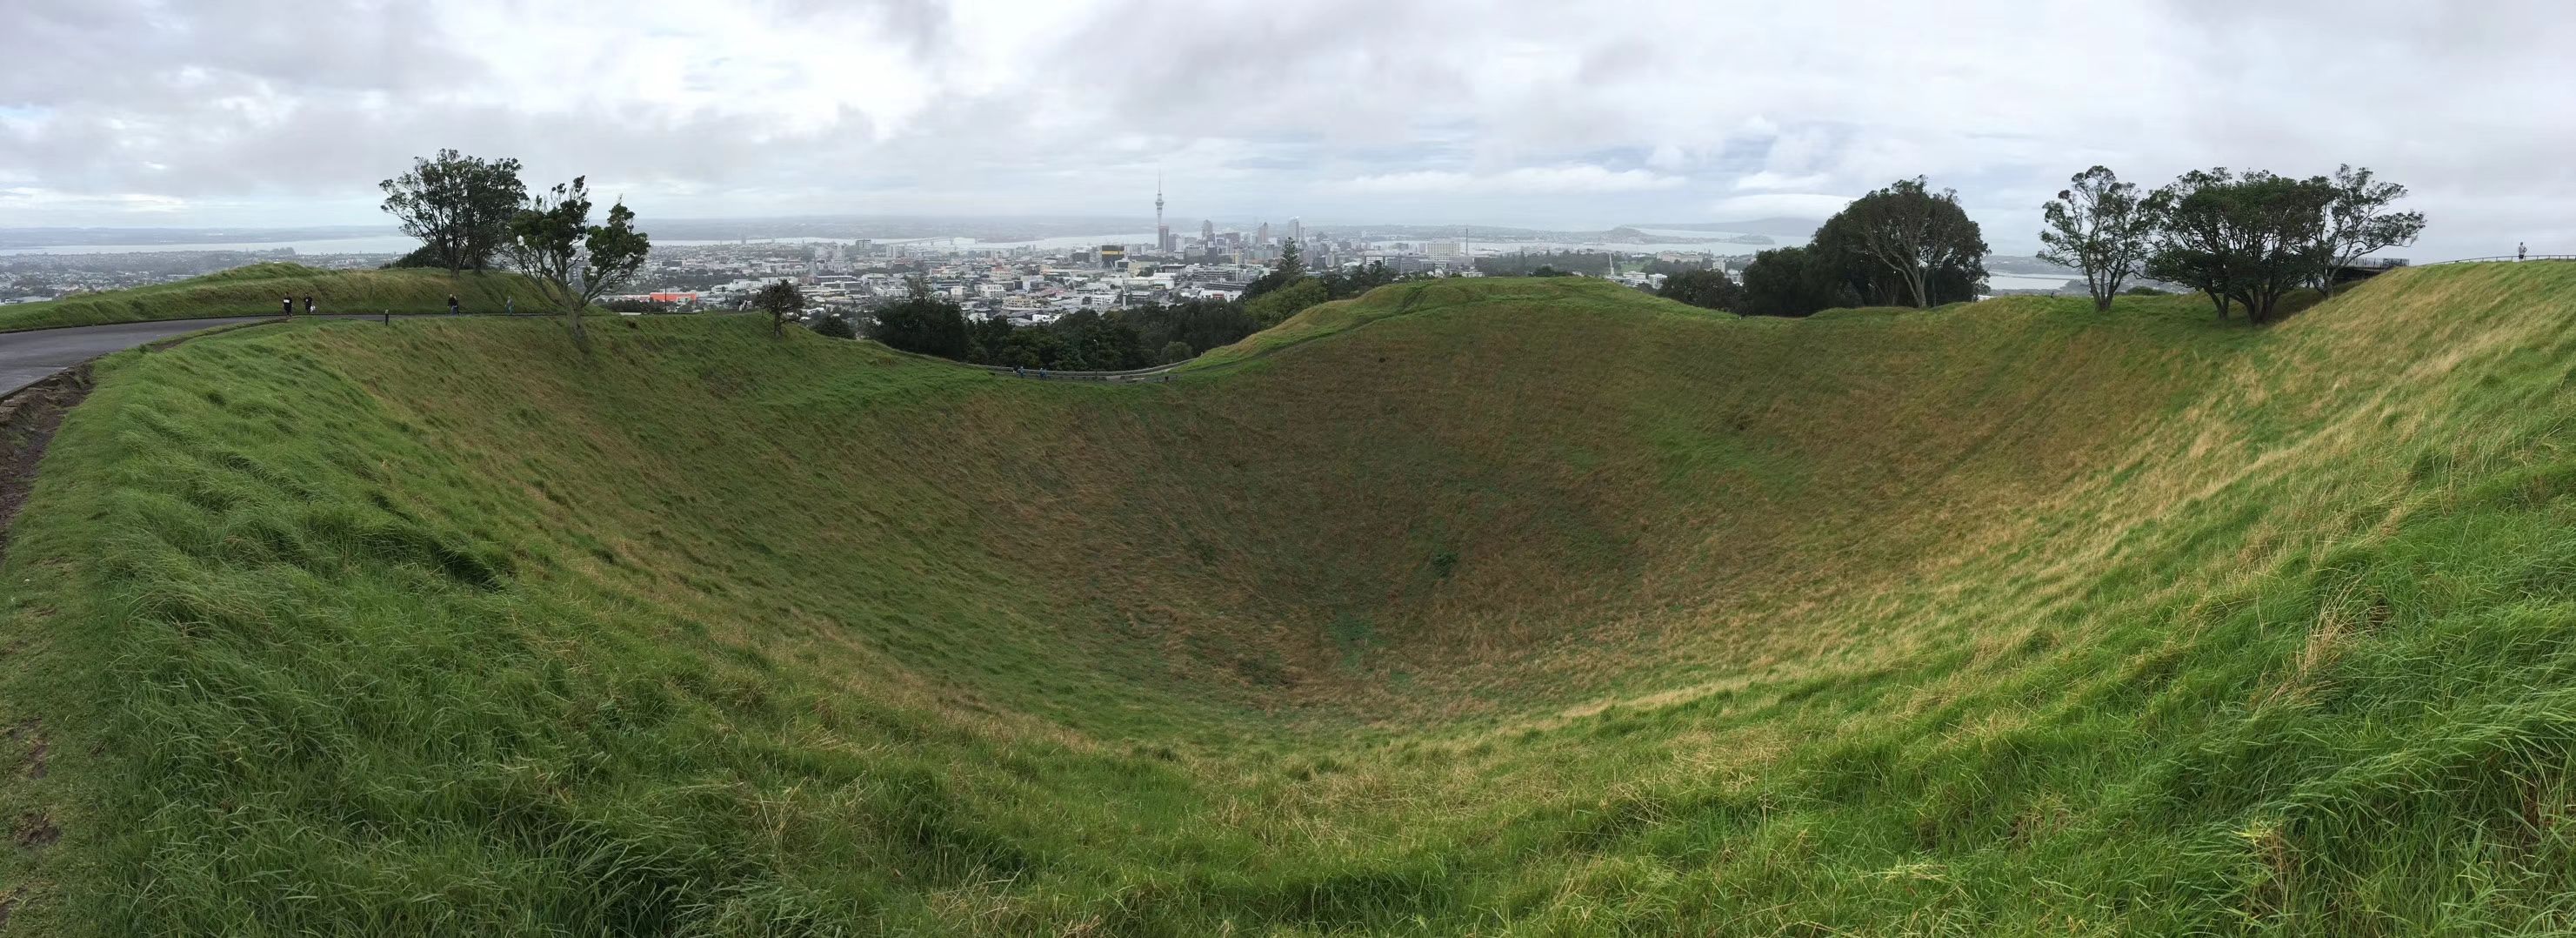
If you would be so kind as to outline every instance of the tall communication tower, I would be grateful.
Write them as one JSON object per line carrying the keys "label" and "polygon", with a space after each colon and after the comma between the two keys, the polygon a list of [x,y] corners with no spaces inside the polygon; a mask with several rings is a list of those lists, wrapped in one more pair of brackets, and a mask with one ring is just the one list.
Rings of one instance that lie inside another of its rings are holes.
{"label": "tall communication tower", "polygon": [[1155,203],[1157,232],[1156,252],[1167,252],[1170,248],[1170,237],[1164,219],[1164,200],[1161,175],[1158,171]]}

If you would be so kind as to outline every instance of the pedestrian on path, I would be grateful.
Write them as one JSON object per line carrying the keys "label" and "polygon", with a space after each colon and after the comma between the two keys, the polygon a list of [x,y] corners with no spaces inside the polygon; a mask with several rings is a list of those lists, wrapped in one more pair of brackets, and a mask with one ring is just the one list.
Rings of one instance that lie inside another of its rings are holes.
{"label": "pedestrian on path", "polygon": [[2527,243],[2518,242],[2517,247],[2517,262],[2527,260]]}
{"label": "pedestrian on path", "polygon": [[505,297],[505,315],[515,315],[515,296],[511,297]]}
{"label": "pedestrian on path", "polygon": [[294,314],[294,303],[291,296],[281,297],[282,315],[291,318]]}
{"label": "pedestrian on path", "polygon": [[456,315],[460,314],[460,304],[458,299],[452,292],[447,299],[448,311],[450,315]]}
{"label": "pedestrian on path", "polygon": [[310,293],[303,300],[304,311],[307,316],[311,316],[315,314],[316,308],[316,302],[314,297]]}

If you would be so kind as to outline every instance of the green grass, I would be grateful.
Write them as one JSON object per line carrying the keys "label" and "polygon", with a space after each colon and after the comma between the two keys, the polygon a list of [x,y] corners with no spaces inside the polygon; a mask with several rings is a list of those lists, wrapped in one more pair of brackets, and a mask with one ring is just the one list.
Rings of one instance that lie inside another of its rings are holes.
{"label": "green grass", "polygon": [[451,274],[443,270],[322,270],[291,263],[271,262],[247,266],[173,283],[80,295],[46,302],[0,307],[0,332],[82,325],[192,318],[277,314],[283,297],[294,297],[300,313],[304,296],[313,296],[321,313],[445,313],[447,296],[454,294],[467,312],[499,312],[511,298],[522,312],[542,311],[546,304],[535,283],[518,274],[494,273]]}
{"label": "green grass", "polygon": [[1156,385],[1021,382],[736,318],[618,320],[585,359],[548,321],[309,323],[241,331],[101,363],[99,389],[63,426],[8,551],[0,642],[0,767],[46,746],[49,772],[0,782],[0,814],[62,838],[0,859],[20,929],[63,934],[2490,934],[2576,927],[2576,264],[2400,270],[2265,331],[2214,322],[2193,299],[2001,300],[1925,313],[1739,320],[1577,280],[1405,284],[1313,310]]}

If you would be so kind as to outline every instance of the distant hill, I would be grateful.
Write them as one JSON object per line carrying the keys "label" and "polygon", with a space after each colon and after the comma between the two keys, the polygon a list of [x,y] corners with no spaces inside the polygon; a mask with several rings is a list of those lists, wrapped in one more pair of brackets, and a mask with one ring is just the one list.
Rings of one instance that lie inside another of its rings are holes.
{"label": "distant hill", "polygon": [[452,292],[468,312],[497,312],[511,299],[521,311],[536,311],[545,301],[536,284],[520,274],[495,272],[452,275],[443,270],[407,269],[373,270],[323,270],[291,263],[273,262],[249,265],[173,283],[77,295],[44,302],[0,306],[0,332],[63,326],[278,313],[281,297],[295,297],[300,312],[303,297],[313,295],[321,312],[372,312],[421,313],[446,312],[446,299]]}

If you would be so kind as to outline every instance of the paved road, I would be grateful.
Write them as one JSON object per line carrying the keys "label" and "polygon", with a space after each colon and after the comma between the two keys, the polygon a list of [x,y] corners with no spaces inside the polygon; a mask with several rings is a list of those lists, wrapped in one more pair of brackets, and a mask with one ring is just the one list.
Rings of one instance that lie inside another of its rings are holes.
{"label": "paved road", "polygon": [[[88,359],[180,335],[218,327],[278,319],[274,314],[52,328],[0,333],[0,395],[10,394]],[[324,313],[304,318],[377,321],[379,314]],[[444,314],[397,314],[393,318],[451,318]],[[468,314],[498,319],[500,314]],[[540,314],[514,314],[521,318]]]}
{"label": "paved road", "polygon": [[[204,329],[276,319],[272,316],[230,317],[67,327],[0,333],[0,396],[8,395],[91,358]],[[1141,382],[1181,366],[1175,364],[1120,372],[1047,372],[1050,380]],[[377,315],[326,313],[314,318],[374,321]],[[997,366],[971,366],[1007,376],[1014,373],[1012,368]],[[393,318],[447,318],[442,314],[404,314]],[[1041,373],[1031,368],[1023,376],[1034,379]]]}
{"label": "paved road", "polygon": [[0,395],[9,394],[91,358],[191,332],[227,325],[260,321],[266,317],[248,316],[227,318],[128,323],[0,333]]}

